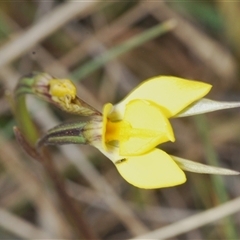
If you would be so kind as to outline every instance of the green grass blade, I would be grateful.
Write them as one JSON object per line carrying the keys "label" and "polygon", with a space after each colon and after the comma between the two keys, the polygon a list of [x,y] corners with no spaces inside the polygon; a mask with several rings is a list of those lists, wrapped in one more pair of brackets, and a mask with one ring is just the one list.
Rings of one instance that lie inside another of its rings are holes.
{"label": "green grass blade", "polygon": [[82,79],[103,66],[108,62],[129,51],[143,44],[148,41],[157,37],[171,30],[175,27],[175,22],[174,20],[170,20],[163,23],[157,25],[132,38],[117,46],[107,51],[83,65],[79,68],[73,72],[71,78],[79,80],[83,80]]}
{"label": "green grass blade", "polygon": [[[208,164],[211,165],[217,166],[219,165],[218,161],[218,157],[217,154],[212,145],[209,136],[209,130],[207,120],[205,116],[203,115],[199,115],[194,117],[195,124],[204,145],[206,159]],[[220,202],[218,203],[223,203],[229,200],[228,194],[224,183],[223,177],[219,175],[211,175],[211,178],[213,187],[212,191],[216,194],[216,199]],[[225,236],[226,239],[238,239],[238,235],[236,230],[235,225],[231,217],[225,218],[225,223],[223,229]]]}

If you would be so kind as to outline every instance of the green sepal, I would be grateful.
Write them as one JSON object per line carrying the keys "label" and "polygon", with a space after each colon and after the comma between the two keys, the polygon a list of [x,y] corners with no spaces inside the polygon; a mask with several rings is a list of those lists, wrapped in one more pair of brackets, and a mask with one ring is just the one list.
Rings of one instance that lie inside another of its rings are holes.
{"label": "green sepal", "polygon": [[89,121],[84,121],[80,122],[76,122],[68,123],[61,124],[51,129],[38,141],[37,145],[38,149],[44,145],[52,145],[73,144],[87,144],[88,140],[85,136],[87,130],[85,128],[89,123]]}
{"label": "green sepal", "polygon": [[175,118],[180,117],[187,117],[189,116],[201,114],[216,111],[226,109],[236,108],[240,107],[240,102],[224,102],[216,101],[205,98],[204,98],[197,101],[192,104],[176,115],[174,116]]}
{"label": "green sepal", "polygon": [[182,170],[196,173],[207,174],[227,175],[239,175],[240,173],[240,172],[237,171],[224,168],[206,165],[201,163],[194,162],[190,160],[189,160],[174,156],[171,156],[173,159]]}

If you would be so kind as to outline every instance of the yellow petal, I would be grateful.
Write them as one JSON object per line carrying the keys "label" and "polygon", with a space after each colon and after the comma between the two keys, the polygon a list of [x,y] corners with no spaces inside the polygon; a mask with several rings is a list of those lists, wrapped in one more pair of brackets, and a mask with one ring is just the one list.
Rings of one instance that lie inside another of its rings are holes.
{"label": "yellow petal", "polygon": [[169,187],[179,185],[185,182],[186,178],[184,173],[177,165],[169,155],[163,151],[159,149],[155,149],[150,152],[146,154],[134,157],[130,157],[119,163],[115,164],[119,172],[123,178],[131,184],[135,186],[140,188],[151,189]]}
{"label": "yellow petal", "polygon": [[108,103],[104,105],[103,110],[103,121],[102,125],[103,123],[102,128],[102,143],[103,149],[107,151],[106,138],[106,129],[108,118],[109,111],[110,113],[113,107],[114,106],[110,103]]}
{"label": "yellow petal", "polygon": [[52,96],[57,97],[61,97],[68,96],[72,99],[74,99],[76,96],[76,88],[74,84],[70,80],[66,79],[51,79],[49,82],[49,92]]}
{"label": "yellow petal", "polygon": [[119,141],[120,155],[130,156],[134,156],[148,152],[159,144],[168,141],[175,141],[174,136],[171,125],[168,120],[164,115],[160,108],[156,105],[147,101],[139,100],[133,100],[128,103],[126,107],[124,116],[123,121],[130,123],[131,128],[126,133],[124,128],[123,131],[122,136],[125,136],[125,139]]}
{"label": "yellow petal", "polygon": [[136,88],[121,102],[114,106],[114,109],[110,117],[112,119],[122,119],[125,109],[126,104],[130,101],[136,99],[145,99],[153,102],[161,106],[165,109],[167,117],[171,117],[175,115],[189,105],[195,101],[201,98],[207,94],[211,90],[211,85],[201,82],[189,80],[184,79],[170,76],[159,76],[145,81]]}

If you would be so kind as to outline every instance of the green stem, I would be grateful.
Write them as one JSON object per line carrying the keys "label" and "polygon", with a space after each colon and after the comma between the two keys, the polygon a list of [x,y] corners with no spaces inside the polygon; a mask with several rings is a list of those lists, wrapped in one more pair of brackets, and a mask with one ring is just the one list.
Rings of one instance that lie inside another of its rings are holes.
{"label": "green stem", "polygon": [[34,146],[39,136],[38,132],[35,125],[32,120],[30,116],[29,112],[27,109],[25,95],[21,94],[17,94],[19,95],[16,95],[15,106],[15,112],[17,121],[19,126],[24,135],[31,146]]}
{"label": "green stem", "polygon": [[25,137],[31,146],[34,146],[39,136],[37,129],[33,121],[32,120],[29,112],[26,105],[26,94],[34,94],[33,87],[35,81],[35,77],[38,76],[38,73],[34,73],[28,76],[27,76],[20,79],[14,93],[15,105],[15,117],[20,128]]}
{"label": "green stem", "polygon": [[[203,115],[196,115],[198,116],[194,116],[194,121],[203,142],[206,155],[206,158],[209,165],[211,165],[218,166],[219,164],[218,157],[216,152],[214,149],[209,137],[209,129],[207,120],[205,116]],[[229,200],[228,194],[226,190],[226,187],[224,183],[223,177],[219,175],[211,175],[211,178],[213,186],[213,192],[215,192],[219,203],[223,203]],[[225,219],[224,229],[225,231],[226,239],[238,239],[238,236],[235,225],[231,217],[229,217]]]}

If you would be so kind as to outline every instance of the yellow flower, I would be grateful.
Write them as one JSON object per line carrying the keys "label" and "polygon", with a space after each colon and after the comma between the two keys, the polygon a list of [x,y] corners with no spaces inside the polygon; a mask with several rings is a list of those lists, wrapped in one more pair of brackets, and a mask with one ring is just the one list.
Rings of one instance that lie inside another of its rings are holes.
{"label": "yellow flower", "polygon": [[155,147],[165,141],[175,141],[174,134],[169,119],[182,111],[191,104],[206,95],[211,90],[211,85],[202,82],[192,81],[174,77],[161,76],[153,78],[144,82],[130,93],[123,101],[114,106],[109,103],[105,104],[103,111],[102,142],[102,146],[96,143],[92,143],[114,162],[119,172],[125,180],[134,185],[141,188],[158,188],[174,186],[185,182],[186,178],[184,173],[170,155],[163,151]]}
{"label": "yellow flower", "polygon": [[201,82],[189,80],[168,76],[161,76],[150,79],[144,82],[135,89],[124,99],[119,103],[115,105],[108,103],[104,105],[102,114],[79,98],[76,94],[76,89],[74,85],[70,80],[53,78],[45,73],[40,74],[36,74],[29,78],[23,78],[17,90],[17,94],[32,93],[50,102],[61,109],[70,113],[88,117],[87,119],[70,123],[61,124],[48,131],[46,135],[38,141],[38,147],[49,144],[67,144],[71,143],[80,144],[89,144],[97,148],[112,161],[124,179],[133,185],[142,188],[158,188],[169,187],[181,184],[187,180],[183,170],[198,173],[212,174],[233,175],[240,174],[237,171],[206,165],[177,157],[169,155],[156,147],[160,144],[169,141],[175,142],[175,137],[169,119],[173,117],[184,117],[223,109],[240,107],[240,102],[219,102],[203,98],[211,90],[211,85]]}

